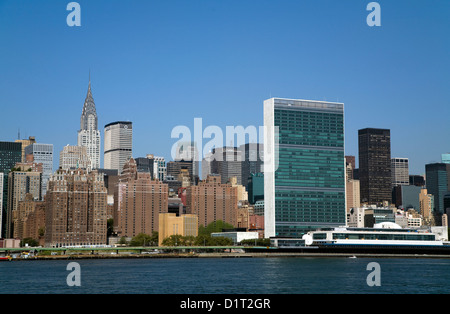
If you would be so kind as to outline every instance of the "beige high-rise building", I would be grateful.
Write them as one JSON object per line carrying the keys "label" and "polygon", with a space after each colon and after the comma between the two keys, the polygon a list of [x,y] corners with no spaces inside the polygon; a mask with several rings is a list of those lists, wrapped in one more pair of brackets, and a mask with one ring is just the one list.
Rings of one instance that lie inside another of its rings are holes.
{"label": "beige high-rise building", "polygon": [[84,146],[76,146],[66,145],[60,153],[59,167],[64,170],[81,168],[82,169],[91,170],[91,162],[87,153],[87,148]]}
{"label": "beige high-rise building", "polygon": [[19,217],[19,202],[24,200],[26,195],[30,193],[34,200],[41,200],[42,194],[42,163],[37,164],[32,162],[30,163],[17,163],[16,165],[8,175],[8,190],[6,224],[6,237],[11,238],[11,237],[18,238],[18,234],[16,229]]}
{"label": "beige high-rise building", "polygon": [[230,177],[228,183],[232,186],[237,188],[237,191],[238,201],[248,201],[248,193],[243,185],[238,184],[237,181],[237,177],[233,176],[235,177]]}
{"label": "beige high-rise building", "polygon": [[163,183],[158,180],[151,180],[151,173],[142,172],[138,172],[136,163],[134,159],[130,158],[125,164],[121,175],[120,175],[115,194],[114,211],[114,220],[115,230],[119,237],[133,237],[141,233],[151,235],[153,231],[158,231],[159,227],[159,213],[168,213],[168,185]]}
{"label": "beige high-rise building", "polygon": [[206,180],[202,181],[196,186],[191,186],[186,189],[186,212],[190,214],[197,214],[199,221],[199,225],[207,226],[210,223],[220,220],[236,227],[236,221],[238,206],[238,192],[236,187],[234,187],[230,184],[221,184],[221,175],[209,175]]}
{"label": "beige high-rise building", "polygon": [[68,170],[59,169],[50,177],[46,198],[46,218],[45,246],[52,247],[94,245],[102,245],[106,244],[107,232],[107,191],[104,184],[103,175],[95,171],[88,172],[84,169]]}
{"label": "beige high-rise building", "polygon": [[122,170],[124,165],[132,156],[132,122],[126,121],[118,121],[105,125],[104,134],[104,169],[114,169],[119,171],[119,175]]}
{"label": "beige high-rise building", "polygon": [[428,194],[427,189],[422,189],[419,194],[420,214],[422,215],[424,222],[424,224],[428,225],[432,225],[433,223],[433,214],[434,200],[434,196],[430,194]]}
{"label": "beige high-rise building", "polygon": [[178,216],[174,213],[160,213],[159,216],[159,246],[161,246],[164,239],[168,238],[172,235],[191,236],[197,237],[198,233],[198,219],[197,215],[187,214]]}
{"label": "beige high-rise building", "polygon": [[348,214],[351,208],[357,208],[361,206],[360,199],[360,181],[351,179],[346,182],[346,200],[347,214]]}
{"label": "beige high-rise building", "polygon": [[30,135],[28,139],[19,139],[14,142],[22,143],[21,144],[22,153],[22,157],[21,161],[22,163],[26,162],[26,159],[25,148],[30,145],[34,143],[36,143],[35,137]]}

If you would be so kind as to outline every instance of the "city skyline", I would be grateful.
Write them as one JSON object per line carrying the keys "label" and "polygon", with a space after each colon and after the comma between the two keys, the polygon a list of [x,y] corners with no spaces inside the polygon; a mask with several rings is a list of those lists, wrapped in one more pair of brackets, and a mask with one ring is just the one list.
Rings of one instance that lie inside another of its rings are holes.
{"label": "city skyline", "polygon": [[[7,119],[1,124],[1,141],[15,141],[20,130],[21,140],[35,135],[37,143],[53,144],[55,156],[68,144],[75,145],[80,116],[90,73],[102,140],[101,165],[104,161],[103,151],[104,125],[116,121],[133,121],[133,145],[133,157],[143,157],[147,154],[160,155],[171,161],[170,148],[178,140],[170,138],[171,130],[178,125],[191,126],[195,118],[202,118],[205,125],[216,125],[224,129],[228,125],[263,125],[262,105],[264,100],[273,97],[345,102],[345,155],[358,156],[357,131],[367,127],[391,129],[392,157],[410,158],[410,174],[424,174],[426,163],[440,162],[441,154],[450,151],[450,143],[446,144],[446,138],[450,131],[445,122],[448,111],[444,100],[450,96],[445,75],[450,66],[447,56],[450,49],[449,43],[442,41],[450,28],[450,23],[446,17],[450,4],[442,2],[430,7],[423,1],[379,2],[382,9],[382,26],[370,27],[366,24],[367,0],[344,5],[327,1],[298,3],[262,1],[255,5],[245,2],[184,2],[152,3],[135,1],[125,5],[117,0],[104,4],[81,1],[81,27],[68,27],[66,4],[56,1],[41,3],[28,2],[25,9],[12,1],[0,3],[0,38],[11,44],[1,51],[0,101]],[[417,150],[417,140],[422,146]]]}

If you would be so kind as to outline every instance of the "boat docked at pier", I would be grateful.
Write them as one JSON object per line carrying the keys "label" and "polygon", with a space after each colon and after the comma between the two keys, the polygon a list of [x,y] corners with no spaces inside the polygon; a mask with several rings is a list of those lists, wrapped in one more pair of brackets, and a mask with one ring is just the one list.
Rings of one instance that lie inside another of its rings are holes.
{"label": "boat docked at pier", "polygon": [[435,230],[430,228],[420,229],[412,229],[395,228],[395,224],[376,228],[358,228],[346,227],[326,228],[308,232],[301,238],[275,238],[271,239],[272,247],[280,251],[319,253],[378,254],[429,254],[450,255],[450,247],[446,227]]}

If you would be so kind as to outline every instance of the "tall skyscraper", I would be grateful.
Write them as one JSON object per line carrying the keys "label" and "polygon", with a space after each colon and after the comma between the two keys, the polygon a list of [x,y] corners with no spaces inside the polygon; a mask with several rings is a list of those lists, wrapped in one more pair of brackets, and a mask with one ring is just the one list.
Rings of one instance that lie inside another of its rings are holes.
{"label": "tall skyscraper", "polygon": [[29,138],[27,139],[19,139],[14,142],[16,142],[21,143],[22,147],[22,158],[21,163],[26,162],[25,148],[30,145],[37,142],[34,136],[29,136]]}
{"label": "tall skyscraper", "polygon": [[96,107],[94,101],[91,90],[91,83],[89,79],[89,83],[87,95],[84,104],[80,121],[80,129],[78,132],[78,146],[85,146],[89,157],[91,162],[91,169],[96,169],[100,168],[100,147],[101,141],[100,132],[98,129],[98,120],[96,111]]}
{"label": "tall skyscraper", "polygon": [[393,187],[401,185],[409,185],[409,162],[408,158],[400,158],[396,157],[391,159],[392,187],[393,185]]}
{"label": "tall skyscraper", "polygon": [[409,183],[410,185],[423,186],[421,187],[425,186],[425,180],[424,176],[420,175],[409,175]]}
{"label": "tall skyscraper", "polygon": [[19,202],[24,200],[27,194],[31,194],[33,200],[42,200],[42,177],[43,167],[41,163],[38,164],[31,162],[29,163],[17,163],[16,165],[8,175],[8,200],[6,222],[6,238],[18,238],[18,234],[17,225],[19,216]]}
{"label": "tall skyscraper", "polygon": [[166,162],[164,157],[155,156],[152,154],[147,154],[146,158],[152,159],[153,163],[153,174],[152,178],[156,180],[156,179],[160,181],[164,181],[167,174],[167,169]]}
{"label": "tall skyscraper", "polygon": [[358,131],[359,159],[359,170],[360,190],[361,202],[371,205],[386,202],[392,203],[392,186],[391,163],[390,130],[386,129],[366,128]]}
{"label": "tall skyscraper", "polygon": [[215,174],[220,175],[223,184],[228,182],[229,178],[236,177],[237,181],[237,184],[242,184],[242,167],[244,159],[244,151],[242,151],[236,147],[221,147],[212,149],[212,158],[210,164],[210,168],[211,174]]}
{"label": "tall skyscraper", "polygon": [[167,174],[167,169],[165,159],[164,157],[158,157],[151,154],[147,154],[146,157],[140,157],[134,158],[136,163],[138,172],[150,172],[152,180],[164,181]]}
{"label": "tall skyscraper", "polygon": [[346,182],[346,202],[347,213],[350,213],[351,208],[359,208],[360,206],[360,181],[351,179]]}
{"label": "tall skyscraper", "polygon": [[195,142],[179,142],[176,148],[174,160],[176,162],[190,162],[192,165],[192,179],[194,182],[198,180],[199,176],[199,165],[200,161],[199,158],[199,154],[197,146]]}
{"label": "tall skyscraper", "polygon": [[132,156],[132,122],[118,121],[105,125],[104,134],[104,169],[113,169],[117,170],[121,173],[124,165]]}
{"label": "tall skyscraper", "polygon": [[42,163],[42,195],[44,196],[46,193],[48,181],[50,177],[53,173],[53,144],[49,144],[33,143],[25,148],[25,154],[28,161],[32,161],[36,163]]}
{"label": "tall skyscraper", "polygon": [[191,184],[195,184],[196,178],[194,174],[194,162],[191,160],[180,160],[176,161],[170,161],[166,163],[167,175],[173,177],[177,181],[179,177],[183,170],[187,170]]}
{"label": "tall skyscraper", "polygon": [[434,197],[432,194],[428,194],[428,193],[427,189],[422,189],[420,192],[419,198],[420,206],[420,213],[422,216],[424,220],[424,224],[426,225],[430,225],[434,222],[433,218],[434,206]]}
{"label": "tall skyscraper", "polygon": [[248,189],[248,199],[250,204],[254,204],[258,201],[264,200],[264,174],[261,172],[257,173],[251,173],[248,180],[247,191]]}
{"label": "tall skyscraper", "polygon": [[340,103],[290,99],[272,98],[264,102],[264,198],[264,205],[265,237],[300,237],[308,231],[325,227],[336,227],[345,225],[346,220],[344,137],[344,105]]}
{"label": "tall skyscraper", "polygon": [[240,146],[239,149],[242,153],[243,159],[241,169],[242,173],[241,174],[241,184],[248,189],[248,185],[250,174],[262,173],[262,168],[263,160],[262,162],[263,148],[263,144],[257,143],[248,143]]}
{"label": "tall skyscraper", "polygon": [[0,172],[0,238],[3,238],[2,229],[2,225],[3,225],[2,221],[3,211],[3,204],[4,192],[3,194],[4,188],[4,173],[2,172]]}
{"label": "tall skyscraper", "polygon": [[106,244],[107,229],[107,194],[103,179],[103,175],[94,170],[88,173],[85,169],[67,170],[58,169],[50,178],[46,198],[46,212],[45,217],[46,221],[45,240],[46,247],[54,247],[84,245],[102,245]]}
{"label": "tall skyscraper", "polygon": [[21,162],[22,158],[22,144],[18,142],[0,142],[0,173],[3,173],[3,189],[0,191],[3,195],[2,206],[2,210],[0,213],[0,237],[5,237],[6,223],[7,210],[8,188],[8,175],[10,171],[17,163]]}
{"label": "tall skyscraper", "polygon": [[436,224],[440,225],[440,221],[441,217],[445,212],[444,203],[444,198],[445,194],[449,191],[450,169],[450,164],[444,163],[434,163],[425,165],[426,175],[426,188],[429,194],[432,194],[434,197],[434,212],[432,213],[434,216]]}

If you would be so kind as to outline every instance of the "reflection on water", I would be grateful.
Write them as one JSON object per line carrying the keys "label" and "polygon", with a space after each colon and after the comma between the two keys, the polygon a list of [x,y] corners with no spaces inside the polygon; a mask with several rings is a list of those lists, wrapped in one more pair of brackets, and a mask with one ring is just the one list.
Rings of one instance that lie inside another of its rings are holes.
{"label": "reflection on water", "polygon": [[[366,293],[449,293],[450,289],[447,285],[450,279],[450,260],[442,259],[381,259],[359,258],[355,259],[343,258],[224,258],[220,259],[198,258],[157,259],[83,260],[76,261],[81,265],[81,287],[67,287],[66,278],[69,273],[66,268],[69,261],[36,261],[4,262],[0,263],[0,293],[126,293],[167,294],[171,293],[184,294],[280,294],[339,293],[343,294]],[[366,268],[369,262],[376,262],[380,264],[381,286],[368,287],[366,279],[370,272]]]}

